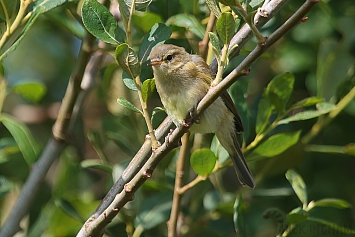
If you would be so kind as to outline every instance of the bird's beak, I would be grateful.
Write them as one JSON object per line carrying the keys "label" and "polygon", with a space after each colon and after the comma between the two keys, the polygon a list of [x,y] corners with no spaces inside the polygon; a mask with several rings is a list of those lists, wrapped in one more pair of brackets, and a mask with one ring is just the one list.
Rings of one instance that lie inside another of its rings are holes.
{"label": "bird's beak", "polygon": [[148,63],[148,66],[155,66],[160,65],[164,62],[162,61],[151,61],[152,62]]}

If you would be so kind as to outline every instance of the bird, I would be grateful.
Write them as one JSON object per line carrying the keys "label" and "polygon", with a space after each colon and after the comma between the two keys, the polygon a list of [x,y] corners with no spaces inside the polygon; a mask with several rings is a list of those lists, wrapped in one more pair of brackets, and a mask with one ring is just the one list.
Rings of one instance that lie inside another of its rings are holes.
{"label": "bird", "polygon": [[[194,110],[199,102],[207,93],[215,76],[212,70],[200,56],[187,53],[185,49],[171,44],[161,44],[152,49],[149,56],[150,62],[148,65],[152,67],[157,91],[168,115],[172,120],[174,124],[178,127],[184,124],[188,113]],[[192,124],[189,130],[192,133],[214,133],[221,144],[227,151],[233,162],[240,183],[244,186],[255,187],[255,183],[251,172],[245,160],[244,156],[238,143],[236,134],[244,131],[241,119],[230,96],[226,90],[205,110],[201,114],[197,123]]]}

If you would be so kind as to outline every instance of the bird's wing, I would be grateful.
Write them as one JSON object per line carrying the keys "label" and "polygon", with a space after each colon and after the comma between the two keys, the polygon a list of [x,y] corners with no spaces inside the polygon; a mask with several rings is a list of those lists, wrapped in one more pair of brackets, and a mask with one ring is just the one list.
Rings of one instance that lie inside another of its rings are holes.
{"label": "bird's wing", "polygon": [[235,107],[235,105],[228,92],[226,91],[225,91],[221,94],[220,98],[221,97],[224,103],[228,109],[232,112],[234,116],[234,120],[235,128],[238,133],[243,132],[244,130],[241,119]]}

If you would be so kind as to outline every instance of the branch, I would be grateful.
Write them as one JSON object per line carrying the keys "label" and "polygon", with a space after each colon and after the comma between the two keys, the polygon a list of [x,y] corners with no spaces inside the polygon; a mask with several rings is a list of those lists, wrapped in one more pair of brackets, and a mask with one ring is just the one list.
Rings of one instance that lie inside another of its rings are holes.
{"label": "branch", "polygon": [[[93,215],[88,219],[81,229],[77,236],[101,236],[105,228],[112,220],[126,203],[134,198],[134,194],[145,181],[151,177],[153,171],[164,156],[168,154],[173,149],[184,133],[188,132],[188,127],[180,126],[173,131],[166,139],[166,142],[150,155],[149,159],[145,159],[150,152],[150,144],[147,146],[148,141],[145,142],[137,155],[133,159],[128,167],[120,178],[115,184]],[[246,74],[251,65],[261,56],[263,52],[271,46],[291,29],[300,22],[303,17],[315,4],[318,0],[307,0],[297,12],[293,15],[277,30],[268,38],[262,46],[257,45],[255,49],[242,61],[240,65],[236,68],[220,83],[216,86],[212,88],[200,102],[197,107],[194,117],[200,114],[219,97],[219,95],[235,82],[238,78]],[[276,3],[283,5],[286,1],[272,1],[260,11],[268,18],[277,12],[270,7],[272,6],[279,10],[281,8]],[[157,132],[161,132],[169,127],[169,121],[165,120],[163,128],[160,126]],[[235,42],[241,42],[245,43],[246,38],[235,39]],[[256,19],[261,17],[259,12]],[[261,28],[260,24],[256,25]],[[267,21],[263,20],[264,24]],[[139,167],[144,164],[142,168]]]}

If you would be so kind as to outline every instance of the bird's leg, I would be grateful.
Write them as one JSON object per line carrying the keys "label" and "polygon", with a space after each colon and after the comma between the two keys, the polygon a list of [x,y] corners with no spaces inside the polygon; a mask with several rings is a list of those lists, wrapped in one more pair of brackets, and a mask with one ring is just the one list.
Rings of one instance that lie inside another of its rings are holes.
{"label": "bird's leg", "polygon": [[185,127],[189,127],[193,124],[192,123],[200,124],[200,116],[196,116],[193,114],[196,114],[196,107],[194,107],[189,111],[189,115],[183,120],[183,124]]}
{"label": "bird's leg", "polygon": [[[172,134],[174,130],[172,129],[170,129],[170,130],[166,137],[165,138],[165,142],[167,146],[170,142],[170,137]],[[175,147],[177,147],[182,145],[181,139],[177,142],[173,144],[177,146]]]}

